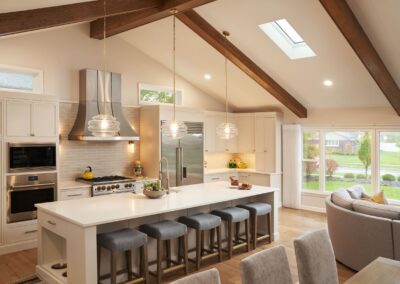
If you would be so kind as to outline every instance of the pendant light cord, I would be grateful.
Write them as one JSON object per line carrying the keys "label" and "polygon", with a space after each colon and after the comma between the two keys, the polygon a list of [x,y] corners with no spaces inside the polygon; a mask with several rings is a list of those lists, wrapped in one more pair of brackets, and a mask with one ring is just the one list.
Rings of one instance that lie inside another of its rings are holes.
{"label": "pendant light cord", "polygon": [[103,25],[103,110],[105,116],[106,114],[106,21],[107,15],[106,4],[106,0],[104,0],[103,5],[104,16]]}
{"label": "pendant light cord", "polygon": [[[226,55],[225,57],[225,113],[225,122],[228,123],[228,61]],[[229,36],[229,32],[225,31],[224,30],[223,34],[225,38],[226,41],[227,39],[228,34]]]}
{"label": "pendant light cord", "polygon": [[173,13],[173,104],[173,120],[175,123],[176,119],[176,16],[177,10],[172,10],[171,13]]}

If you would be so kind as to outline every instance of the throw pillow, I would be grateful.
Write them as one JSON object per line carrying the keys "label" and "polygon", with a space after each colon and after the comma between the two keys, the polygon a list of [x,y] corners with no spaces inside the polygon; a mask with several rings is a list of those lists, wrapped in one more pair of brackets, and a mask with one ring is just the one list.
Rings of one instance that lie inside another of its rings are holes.
{"label": "throw pillow", "polygon": [[352,198],[355,199],[361,199],[363,195],[364,193],[365,195],[365,190],[363,186],[361,185],[356,185],[347,189],[347,190]]}
{"label": "throw pillow", "polygon": [[388,203],[387,199],[386,199],[383,191],[380,191],[380,192],[376,194],[369,198],[364,199],[363,197],[363,199],[368,201],[373,202],[380,204],[384,204],[387,205]]}

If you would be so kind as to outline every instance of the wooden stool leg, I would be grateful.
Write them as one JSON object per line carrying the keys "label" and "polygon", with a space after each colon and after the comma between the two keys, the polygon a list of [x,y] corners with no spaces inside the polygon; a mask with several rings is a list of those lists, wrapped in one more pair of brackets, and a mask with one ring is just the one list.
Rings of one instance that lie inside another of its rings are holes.
{"label": "wooden stool leg", "polygon": [[97,282],[100,283],[100,279],[101,273],[100,274],[101,262],[101,247],[99,246],[97,246],[97,278],[98,278]]}
{"label": "wooden stool leg", "polygon": [[252,231],[253,249],[256,249],[257,245],[257,233],[258,229],[257,228],[258,226],[257,217],[256,215],[252,215],[251,217],[252,221]]}
{"label": "wooden stool leg", "polygon": [[111,251],[111,280],[111,284],[116,284],[117,271],[116,267],[117,257],[117,253],[113,251]]}
{"label": "wooden stool leg", "polygon": [[205,239],[204,241],[205,235],[205,233],[202,229],[201,234],[201,251],[200,255],[203,256],[204,254],[204,245]]}
{"label": "wooden stool leg", "polygon": [[170,266],[171,268],[171,240],[166,240],[166,256],[167,260],[166,261],[168,269]]}
{"label": "wooden stool leg", "polygon": [[210,230],[210,239],[209,250],[212,251],[214,250],[214,246],[215,232],[216,229],[214,228]]}
{"label": "wooden stool leg", "polygon": [[198,270],[200,269],[201,261],[201,237],[202,231],[200,230],[196,230],[196,269]]}
{"label": "wooden stool leg", "polygon": [[161,284],[162,280],[163,268],[162,269],[163,253],[163,241],[161,240],[157,240],[157,283],[160,284]]}
{"label": "wooden stool leg", "polygon": [[126,263],[127,267],[128,279],[130,282],[132,279],[132,252],[133,251],[129,250],[125,252],[126,256]]}
{"label": "wooden stool leg", "polygon": [[248,219],[250,218],[246,219],[245,224],[245,230],[247,246],[247,251],[249,252],[251,250],[251,246],[250,229],[250,219]]}
{"label": "wooden stool leg", "polygon": [[219,262],[223,261],[222,260],[222,242],[221,238],[222,230],[222,225],[220,225],[219,227],[218,225],[217,232],[217,241],[219,257]]}
{"label": "wooden stool leg", "polygon": [[185,269],[184,268],[185,272],[186,276],[188,273],[188,238],[186,233],[183,237],[183,253]]}
{"label": "wooden stool leg", "polygon": [[179,265],[180,263],[181,265],[183,256],[182,253],[182,246],[183,248],[182,242],[182,238],[178,238],[178,261],[177,261]]}
{"label": "wooden stool leg", "polygon": [[272,222],[273,222],[272,218],[272,214],[270,213],[268,213],[268,232],[270,237],[269,238],[269,243],[273,242],[272,241]]}
{"label": "wooden stool leg", "polygon": [[239,240],[240,234],[240,222],[237,222],[235,225],[235,237],[236,243],[238,243],[241,241]]}
{"label": "wooden stool leg", "polygon": [[141,263],[142,266],[143,264],[142,277],[146,278],[145,279],[145,283],[148,284],[149,284],[149,278],[148,261],[148,247],[146,242],[141,248],[141,253],[143,257]]}
{"label": "wooden stool leg", "polygon": [[229,221],[227,223],[228,234],[227,238],[228,246],[228,258],[230,259],[232,256],[232,240],[233,242],[232,233],[232,223],[233,222]]}

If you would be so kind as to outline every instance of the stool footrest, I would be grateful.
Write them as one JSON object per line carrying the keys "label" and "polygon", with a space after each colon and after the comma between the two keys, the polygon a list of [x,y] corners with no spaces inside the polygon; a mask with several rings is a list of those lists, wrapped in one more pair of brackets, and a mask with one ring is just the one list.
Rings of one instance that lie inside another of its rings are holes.
{"label": "stool footrest", "polygon": [[[164,275],[164,273],[169,273],[173,271],[181,269],[185,267],[185,264],[179,264],[171,267],[165,268],[162,269]],[[153,271],[149,271],[149,275],[150,274],[154,276],[157,276],[157,272]]]}

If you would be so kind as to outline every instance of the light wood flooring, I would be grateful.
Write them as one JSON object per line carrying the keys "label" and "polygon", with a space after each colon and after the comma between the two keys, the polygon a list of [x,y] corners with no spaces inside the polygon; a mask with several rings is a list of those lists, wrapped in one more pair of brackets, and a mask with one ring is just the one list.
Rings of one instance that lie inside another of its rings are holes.
{"label": "light wood flooring", "polygon": [[[279,226],[280,239],[272,244],[261,243],[258,249],[249,253],[242,253],[238,254],[231,259],[218,263],[214,262],[204,268],[204,270],[214,266],[219,270],[221,277],[222,284],[241,284],[240,280],[239,263],[241,259],[257,251],[281,244],[285,246],[288,255],[293,281],[298,281],[296,264],[293,245],[293,239],[306,233],[314,230],[326,227],[326,217],[324,214],[311,212],[302,210],[284,209],[280,209]],[[36,255],[36,249],[32,249],[6,255],[0,256],[0,284],[12,283],[22,278],[25,278],[35,273]],[[337,264],[340,282],[342,283],[353,275],[353,271],[338,263]],[[182,274],[174,274],[164,280],[169,281],[182,277]]]}

